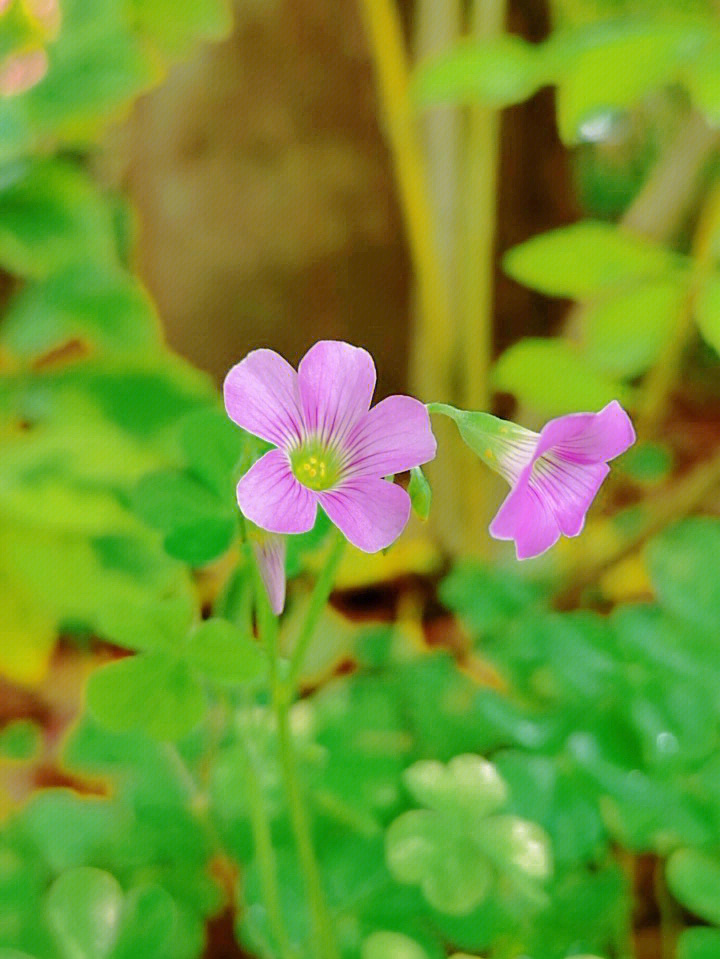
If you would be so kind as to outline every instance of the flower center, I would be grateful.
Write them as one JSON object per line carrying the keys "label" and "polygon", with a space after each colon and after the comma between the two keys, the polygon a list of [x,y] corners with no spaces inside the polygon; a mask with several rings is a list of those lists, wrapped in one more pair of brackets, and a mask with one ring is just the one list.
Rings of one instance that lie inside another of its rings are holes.
{"label": "flower center", "polygon": [[291,469],[296,478],[306,487],[315,491],[324,491],[335,487],[340,478],[342,470],[341,458],[336,451],[323,445],[316,440],[310,440],[290,453]]}

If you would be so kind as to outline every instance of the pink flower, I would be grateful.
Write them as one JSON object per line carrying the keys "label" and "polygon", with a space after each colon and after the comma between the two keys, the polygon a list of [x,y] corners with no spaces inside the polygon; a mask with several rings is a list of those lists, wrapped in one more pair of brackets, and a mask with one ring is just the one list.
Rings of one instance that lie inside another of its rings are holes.
{"label": "pink flower", "polygon": [[534,557],[546,551],[563,535],[573,537],[580,533],[584,525],[585,515],[609,470],[607,462],[621,454],[635,442],[635,432],[629,417],[617,401],[613,401],[597,413],[574,413],[550,421],[539,434],[508,423],[494,434],[486,461],[494,459],[495,468],[511,483],[512,488],[490,525],[490,534],[498,539],[515,540],[517,559]]}
{"label": "pink flower", "polygon": [[244,515],[259,527],[276,533],[293,534],[307,532],[314,525],[318,503],[351,543],[366,552],[377,552],[392,543],[404,528],[410,514],[410,499],[404,489],[383,478],[424,463],[435,457],[436,445],[425,406],[409,396],[390,396],[370,409],[376,378],[373,360],[365,350],[337,341],[319,341],[302,358],[297,373],[278,353],[265,349],[253,351],[228,372],[223,389],[228,415],[240,426],[277,447],[260,458],[241,479],[237,488],[238,503]]}

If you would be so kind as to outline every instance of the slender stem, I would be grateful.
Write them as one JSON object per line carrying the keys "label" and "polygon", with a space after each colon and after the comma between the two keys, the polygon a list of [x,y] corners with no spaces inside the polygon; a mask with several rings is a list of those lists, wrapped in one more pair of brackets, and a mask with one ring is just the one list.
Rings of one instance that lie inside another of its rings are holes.
{"label": "slender stem", "polygon": [[720,183],[716,183],[711,190],[701,213],[693,242],[693,270],[688,292],[676,324],[655,364],[648,373],[644,385],[644,393],[638,417],[638,432],[641,437],[651,436],[663,418],[671,391],[678,377],[682,362],[682,356],[693,329],[695,302],[698,294],[714,265],[717,235],[720,228]]}
{"label": "slender stem", "polygon": [[246,770],[254,846],[258,861],[260,876],[268,917],[275,941],[280,951],[280,959],[291,959],[294,953],[284,924],[277,875],[277,864],[272,839],[271,827],[263,797],[254,757],[253,747],[248,737],[245,744],[247,757]]}
{"label": "slender stem", "polygon": [[[251,550],[247,550],[252,563],[259,632],[269,656],[272,705],[277,725],[280,763],[288,806],[303,877],[307,892],[314,948],[316,959],[339,959],[313,844],[311,825],[306,811],[289,722],[289,711],[292,695],[287,693],[294,688],[281,683],[278,673],[277,620],[272,614]],[[316,621],[331,590],[333,571],[323,601],[314,600],[318,590],[316,585],[308,616]],[[306,645],[313,633],[311,628]],[[320,605],[318,611],[314,612],[316,604]],[[327,566],[320,578],[324,579]],[[333,554],[338,550],[336,545]]]}
{"label": "slender stem", "polygon": [[311,826],[308,818],[301,786],[289,722],[289,704],[281,698],[277,698],[274,703],[278,727],[280,759],[291,819],[309,902],[317,958],[338,959],[339,952],[335,943],[312,838]]}
{"label": "slender stem", "polygon": [[344,537],[339,532],[335,532],[335,537],[324,566],[315,584],[310,600],[306,616],[292,654],[286,684],[288,699],[292,698],[306,654],[325,606],[332,590],[335,578],[344,550],[346,542]]}
{"label": "slender stem", "polygon": [[392,154],[411,256],[415,270],[420,298],[420,308],[415,338],[414,387],[421,393],[446,395],[450,374],[453,320],[448,285],[438,250],[427,176],[409,94],[409,71],[406,48],[398,9],[393,0],[359,0],[374,61],[378,95]]}
{"label": "slender stem", "polygon": [[222,881],[229,899],[233,901],[234,895],[236,872],[234,864],[225,851],[221,838],[210,815],[208,798],[204,792],[200,790],[193,775],[182,756],[176,744],[169,742],[165,744],[165,751],[173,766],[180,782],[188,797],[190,809],[202,828],[221,868]]}
{"label": "slender stem", "polygon": [[661,938],[660,959],[673,959],[676,954],[677,941],[682,925],[680,908],[673,898],[668,888],[665,876],[665,861],[659,857],[654,864],[653,875],[653,883],[655,898],[660,916],[660,934]]}

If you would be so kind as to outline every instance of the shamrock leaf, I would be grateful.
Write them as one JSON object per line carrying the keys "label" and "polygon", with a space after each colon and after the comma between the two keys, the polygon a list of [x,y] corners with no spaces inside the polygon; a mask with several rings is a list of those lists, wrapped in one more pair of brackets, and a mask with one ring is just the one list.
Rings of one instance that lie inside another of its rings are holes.
{"label": "shamrock leaf", "polygon": [[537,898],[534,881],[545,879],[550,873],[549,846],[546,834],[539,826],[515,816],[495,813],[507,800],[507,788],[494,766],[477,756],[462,755],[454,758],[445,766],[435,761],[418,762],[405,772],[405,783],[411,794],[428,809],[407,811],[394,821],[386,834],[386,853],[389,870],[399,882],[420,885],[427,901],[439,911],[455,915],[466,915],[486,899],[499,876],[514,882],[520,893]]}
{"label": "shamrock leaf", "polygon": [[170,600],[151,609],[129,609],[125,618],[108,616],[108,635],[141,653],[108,664],[95,672],[88,683],[87,700],[90,711],[102,725],[114,732],[139,730],[161,740],[179,740],[201,721],[205,708],[204,685],[206,681],[231,685],[253,680],[262,673],[265,663],[264,656],[257,644],[240,630],[225,620],[214,617],[192,628],[189,616],[191,611],[174,601]]}

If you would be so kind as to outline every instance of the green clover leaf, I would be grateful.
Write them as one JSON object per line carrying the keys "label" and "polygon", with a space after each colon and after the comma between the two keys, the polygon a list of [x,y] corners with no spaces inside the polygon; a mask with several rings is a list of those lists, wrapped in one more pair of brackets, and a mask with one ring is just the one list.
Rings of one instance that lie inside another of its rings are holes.
{"label": "green clover leaf", "polygon": [[405,812],[391,824],[386,836],[386,856],[389,869],[398,882],[420,885],[426,900],[439,911],[454,915],[466,915],[486,899],[498,876],[515,883],[519,892],[537,898],[536,881],[546,879],[551,870],[548,838],[540,826],[515,816],[496,813],[507,799],[507,788],[494,766],[476,755],[462,755],[454,758],[445,766],[435,761],[420,761],[405,771],[405,783],[412,795],[428,808]]}

